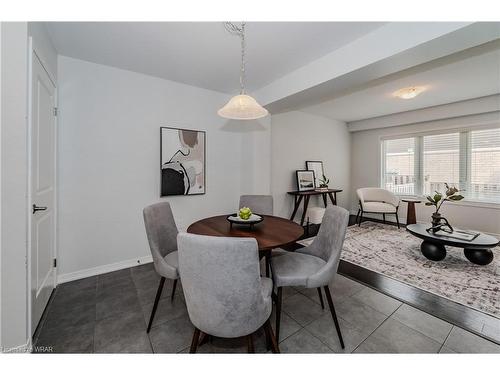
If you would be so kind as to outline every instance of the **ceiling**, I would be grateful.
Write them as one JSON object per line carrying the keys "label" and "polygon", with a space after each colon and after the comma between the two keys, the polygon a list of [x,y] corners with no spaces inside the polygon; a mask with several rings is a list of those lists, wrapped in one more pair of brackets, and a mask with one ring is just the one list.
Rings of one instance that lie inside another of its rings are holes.
{"label": "ceiling", "polygon": [[[330,100],[303,108],[300,110],[339,120],[349,122],[449,103],[500,93],[500,39],[483,45],[387,76],[357,88],[351,88],[350,91]],[[409,86],[425,86],[427,90],[415,98],[407,100],[394,97],[393,93],[397,90]]]}
{"label": "ceiling", "polygon": [[[59,54],[84,60],[159,77],[195,86],[232,94],[236,93],[239,89],[240,42],[238,37],[228,33],[221,22],[46,22],[46,27]],[[246,32],[247,48],[247,89],[251,92],[268,84],[292,71],[381,27],[385,23],[367,22],[252,22],[247,24]]]}

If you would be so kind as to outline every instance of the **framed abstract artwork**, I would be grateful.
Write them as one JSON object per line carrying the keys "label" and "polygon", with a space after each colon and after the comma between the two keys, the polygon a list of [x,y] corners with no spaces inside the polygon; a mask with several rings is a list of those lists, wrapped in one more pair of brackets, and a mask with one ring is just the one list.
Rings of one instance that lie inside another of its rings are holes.
{"label": "framed abstract artwork", "polygon": [[160,188],[161,196],[182,195],[194,195],[205,194],[206,180],[206,168],[205,164],[206,146],[206,135],[204,131],[165,127],[160,127],[160,151],[161,173],[161,184]]}
{"label": "framed abstract artwork", "polygon": [[298,191],[307,191],[314,190],[315,188],[315,178],[314,171],[304,170],[296,170],[296,175]]}

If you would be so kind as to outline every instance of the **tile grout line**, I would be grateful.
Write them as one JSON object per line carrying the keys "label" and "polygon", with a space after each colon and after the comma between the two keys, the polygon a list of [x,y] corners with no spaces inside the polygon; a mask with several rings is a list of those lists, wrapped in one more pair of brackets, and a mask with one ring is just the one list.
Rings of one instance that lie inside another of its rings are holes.
{"label": "tile grout line", "polygon": [[452,325],[452,326],[446,337],[443,342],[438,352],[439,353],[440,353],[443,347],[444,347],[447,340],[451,334],[452,331],[455,326],[456,325]]}
{"label": "tile grout line", "polygon": [[96,276],[95,296],[95,309],[94,328],[94,333],[92,339],[92,353],[95,353],[95,345],[96,341],[95,339],[96,335],[97,321],[97,298],[99,275]]}
{"label": "tile grout line", "polygon": [[368,338],[372,336],[374,332],[390,318],[392,317],[401,306],[403,306],[403,304],[402,304],[395,310],[374,329],[364,340],[353,349],[351,353],[354,353]]}

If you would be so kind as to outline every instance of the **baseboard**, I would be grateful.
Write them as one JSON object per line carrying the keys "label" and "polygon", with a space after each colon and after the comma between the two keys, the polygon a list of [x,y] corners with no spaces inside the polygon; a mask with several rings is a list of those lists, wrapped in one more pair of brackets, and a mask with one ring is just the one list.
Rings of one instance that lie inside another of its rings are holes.
{"label": "baseboard", "polygon": [[136,258],[115,263],[99,266],[92,268],[82,270],[69,273],[63,274],[57,276],[57,284],[60,284],[84,278],[98,275],[131,267],[152,262],[152,256],[151,255],[138,258]]}

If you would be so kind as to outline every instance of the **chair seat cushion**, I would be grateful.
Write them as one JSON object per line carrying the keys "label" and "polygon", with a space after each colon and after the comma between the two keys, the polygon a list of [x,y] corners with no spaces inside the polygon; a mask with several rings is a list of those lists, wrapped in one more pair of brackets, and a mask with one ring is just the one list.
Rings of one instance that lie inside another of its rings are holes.
{"label": "chair seat cushion", "polygon": [[276,248],[272,250],[272,257],[278,256],[285,255],[291,252],[280,248]]}
{"label": "chair seat cushion", "polygon": [[265,300],[271,296],[273,288],[273,283],[271,279],[266,277],[261,277],[260,282],[261,282],[261,286],[262,294]]}
{"label": "chair seat cushion", "polygon": [[367,212],[384,213],[395,213],[396,211],[396,207],[391,204],[382,202],[364,202],[363,206],[363,210]]}
{"label": "chair seat cushion", "polygon": [[271,258],[274,281],[276,287],[289,286],[306,286],[308,277],[318,272],[326,263],[325,261],[318,257],[306,254],[303,254],[295,252],[289,252],[289,253],[274,257]]}
{"label": "chair seat cushion", "polygon": [[178,269],[179,265],[178,260],[178,251],[173,251],[165,256],[165,260],[169,265]]}
{"label": "chair seat cushion", "polygon": [[179,269],[178,256],[178,251],[173,251],[165,256],[164,259],[166,266],[163,262],[156,264],[155,262],[155,269],[159,275],[171,279],[175,279],[179,278],[179,274],[178,269]]}

